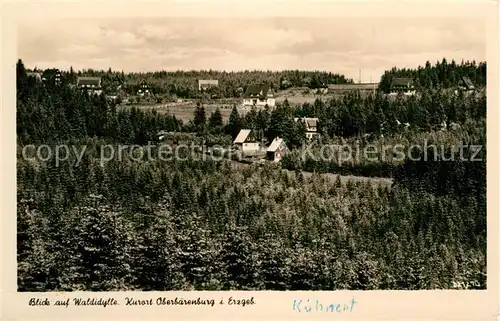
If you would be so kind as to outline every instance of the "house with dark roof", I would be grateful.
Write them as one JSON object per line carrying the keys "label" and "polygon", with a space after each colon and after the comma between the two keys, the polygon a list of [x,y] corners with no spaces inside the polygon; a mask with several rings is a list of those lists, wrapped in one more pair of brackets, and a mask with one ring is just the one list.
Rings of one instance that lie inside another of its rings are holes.
{"label": "house with dark roof", "polygon": [[410,78],[393,78],[391,82],[390,90],[390,94],[393,95],[403,94],[406,95],[413,95],[415,94],[415,90],[413,80]]}
{"label": "house with dark roof", "polygon": [[261,84],[257,85],[249,85],[246,90],[243,96],[243,106],[264,106],[268,105],[270,107],[274,107],[275,105],[274,91],[269,84]]}
{"label": "house with dark roof", "polygon": [[27,72],[26,74],[28,78],[32,78],[36,80],[37,82],[41,82],[42,80],[42,74],[39,72]]}
{"label": "house with dark roof", "polygon": [[42,76],[42,81],[47,84],[58,85],[56,86],[61,85],[62,81],[62,76],[61,72],[57,69],[47,69],[42,73],[41,78]]}
{"label": "house with dark roof", "polygon": [[318,122],[318,118],[314,118],[304,117],[302,118],[294,118],[295,122],[299,121],[303,122],[306,128],[306,138],[311,139],[315,137],[317,135],[319,135],[317,127]]}
{"label": "house with dark roof", "polygon": [[288,150],[283,138],[277,137],[276,137],[268,148],[267,151],[267,158],[272,161],[277,162],[281,160]]}
{"label": "house with dark roof", "polygon": [[148,96],[153,93],[152,92],[150,87],[145,80],[142,80],[139,85],[139,88],[137,92],[137,95],[142,97],[144,96]]}
{"label": "house with dark roof", "polygon": [[99,77],[78,77],[77,80],[76,86],[80,89],[85,91],[90,95],[99,95],[102,93],[101,78]]}

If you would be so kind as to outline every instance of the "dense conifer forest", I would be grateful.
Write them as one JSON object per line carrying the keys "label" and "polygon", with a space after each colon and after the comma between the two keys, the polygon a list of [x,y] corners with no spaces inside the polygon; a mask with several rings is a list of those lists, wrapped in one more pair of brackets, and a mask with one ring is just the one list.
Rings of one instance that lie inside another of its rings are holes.
{"label": "dense conifer forest", "polygon": [[[183,123],[173,116],[134,108],[122,109],[98,96],[92,97],[67,86],[44,85],[27,76],[24,66],[20,60],[17,66],[17,226],[18,290],[26,291],[213,290],[349,290],[486,289],[486,96],[447,93],[432,87],[423,88],[421,96],[398,100],[389,99],[381,94],[364,98],[355,93],[341,98],[294,106],[286,102],[273,109],[253,110],[241,116],[235,107],[226,125],[217,111],[208,116],[200,103],[190,123]],[[155,140],[158,131],[179,132],[177,140],[229,146],[240,128],[253,128],[267,141],[283,136],[291,152],[278,164],[235,166],[228,160],[200,160],[186,153],[184,160],[149,160],[126,153],[124,158],[102,162],[99,151],[106,145],[134,144],[143,146]],[[410,145],[428,143],[444,147],[444,152],[424,147],[427,160],[393,160],[391,152],[385,159],[352,161],[340,164],[334,157],[327,161],[301,157],[301,149],[305,148],[304,128],[293,117],[319,117],[321,138],[306,145],[313,156],[326,144],[365,145],[369,144]],[[35,158],[33,149],[23,155],[23,147],[43,145],[53,152],[61,144],[87,148],[81,159],[71,152],[65,161]],[[320,174],[326,172],[345,175],[392,178],[392,186],[376,179],[361,181]],[[471,72],[485,77],[485,65],[474,66]],[[448,70],[460,75],[462,67],[446,65]],[[466,146],[461,158],[453,147]],[[483,147],[476,151],[470,145]]]}

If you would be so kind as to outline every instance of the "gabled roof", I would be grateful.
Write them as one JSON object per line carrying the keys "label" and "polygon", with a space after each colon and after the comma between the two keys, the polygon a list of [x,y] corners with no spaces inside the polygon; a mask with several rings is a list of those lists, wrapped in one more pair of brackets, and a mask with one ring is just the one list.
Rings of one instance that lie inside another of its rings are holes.
{"label": "gabled roof", "polygon": [[77,80],[77,86],[85,85],[89,85],[100,86],[101,82],[101,78],[99,77],[78,77]]}
{"label": "gabled roof", "polygon": [[268,147],[267,152],[275,152],[284,142],[284,140],[282,138],[276,137],[272,142],[270,146]]}
{"label": "gabled roof", "polygon": [[202,79],[198,80],[198,83],[201,85],[218,85],[218,80],[200,80]]}
{"label": "gabled roof", "polygon": [[248,137],[251,131],[250,129],[242,129],[237,136],[234,141],[235,144],[240,143],[244,143]]}
{"label": "gabled roof", "polygon": [[162,130],[158,132],[157,135],[157,136],[161,136],[173,133],[171,132],[166,130]]}
{"label": "gabled roof", "polygon": [[255,85],[249,85],[246,90],[244,97],[249,98],[257,97],[260,98],[266,98],[270,90],[271,89],[269,84],[263,84],[257,85],[253,84]]}
{"label": "gabled roof", "polygon": [[412,79],[410,78],[393,78],[391,84],[391,86],[411,86],[413,83]]}
{"label": "gabled roof", "polygon": [[42,74],[38,72],[28,72],[26,73],[27,77],[32,77],[40,81],[41,81],[42,78]]}

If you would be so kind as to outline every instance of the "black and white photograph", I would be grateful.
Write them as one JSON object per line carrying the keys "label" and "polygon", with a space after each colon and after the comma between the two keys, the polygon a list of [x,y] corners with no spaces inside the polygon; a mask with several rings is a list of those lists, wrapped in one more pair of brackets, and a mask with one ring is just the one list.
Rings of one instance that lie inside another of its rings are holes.
{"label": "black and white photograph", "polygon": [[[281,16],[217,17],[204,16],[48,18],[42,23],[24,20],[17,27],[16,76],[17,292],[202,291],[487,290],[486,104],[487,98],[487,26],[485,16],[471,12],[468,16],[304,17]],[[356,309],[354,300],[341,309]]]}

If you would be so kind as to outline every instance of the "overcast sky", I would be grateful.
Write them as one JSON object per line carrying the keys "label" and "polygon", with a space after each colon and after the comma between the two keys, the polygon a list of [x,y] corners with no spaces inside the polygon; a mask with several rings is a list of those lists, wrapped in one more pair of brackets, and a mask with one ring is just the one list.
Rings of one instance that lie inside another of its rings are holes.
{"label": "overcast sky", "polygon": [[197,70],[201,69],[234,70],[256,69],[265,70],[295,69],[324,70],[343,74],[358,81],[360,68],[363,81],[378,81],[383,71],[392,67],[414,67],[425,64],[427,60],[433,62],[444,57],[448,59],[486,61],[486,26],[483,19],[471,18],[320,18],[295,18],[291,17],[271,18],[150,18],[130,19],[56,20],[45,23],[20,24],[18,30],[18,55],[28,68],[44,68],[55,67],[63,69],[75,68],[114,69],[129,72],[164,70]]}

